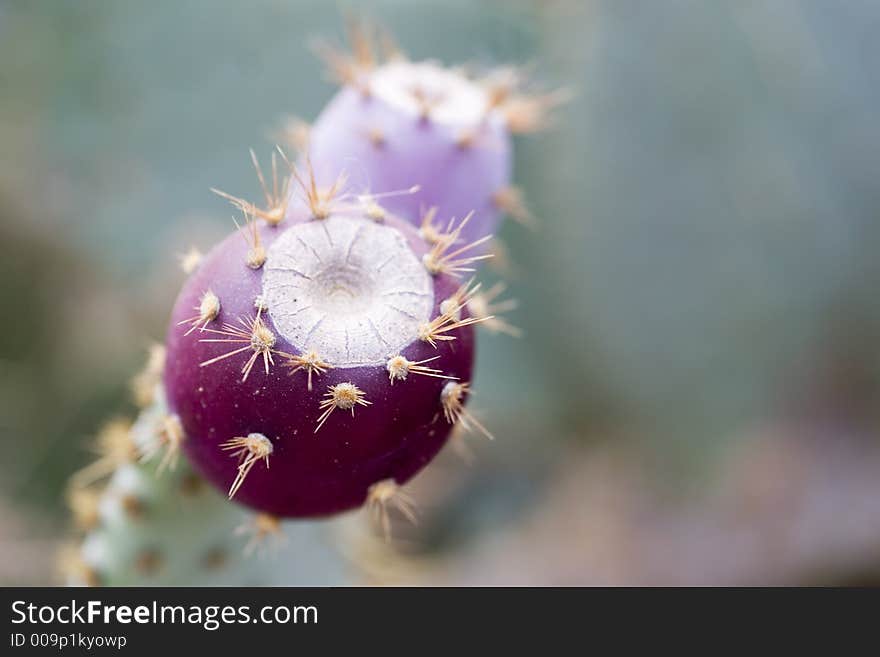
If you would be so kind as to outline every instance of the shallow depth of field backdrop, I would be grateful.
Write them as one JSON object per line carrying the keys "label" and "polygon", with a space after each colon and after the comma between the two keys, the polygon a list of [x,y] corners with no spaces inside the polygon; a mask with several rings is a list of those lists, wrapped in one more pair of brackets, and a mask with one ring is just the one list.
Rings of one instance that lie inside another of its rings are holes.
{"label": "shallow depth of field backdrop", "polygon": [[[522,62],[548,87],[568,85],[577,93],[548,132],[518,141],[515,175],[540,223],[533,231],[508,222],[503,229],[512,293],[522,304],[511,320],[526,331],[522,339],[481,334],[474,406],[498,436],[494,443],[471,439],[477,457],[470,467],[446,453],[413,484],[423,515],[419,527],[404,530],[408,565],[394,581],[454,584],[880,583],[880,138],[880,4],[870,0],[497,2],[399,0],[355,5],[391,28],[411,56],[483,64]],[[62,495],[66,478],[89,459],[85,446],[104,419],[129,407],[127,384],[151,338],[160,339],[182,277],[176,257],[192,243],[204,248],[232,229],[229,206],[208,192],[211,185],[252,195],[258,190],[246,154],[251,145],[266,153],[284,114],[313,117],[334,91],[307,45],[313,36],[341,36],[339,8],[328,2],[0,2],[0,415],[0,584],[51,582],[55,548],[67,530]]]}

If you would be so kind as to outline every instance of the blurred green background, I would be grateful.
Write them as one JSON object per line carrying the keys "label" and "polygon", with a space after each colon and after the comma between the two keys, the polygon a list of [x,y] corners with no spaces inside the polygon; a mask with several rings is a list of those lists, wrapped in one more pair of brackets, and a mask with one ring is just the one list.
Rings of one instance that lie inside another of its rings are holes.
{"label": "blurred green background", "polygon": [[[500,2],[401,0],[342,5],[386,23],[410,56],[484,65],[524,63],[545,87],[570,86],[576,93],[549,131],[517,142],[516,177],[541,225],[536,230],[505,224],[511,292],[522,304],[511,320],[526,331],[523,339],[482,334],[474,406],[498,438],[493,444],[470,441],[477,458],[469,468],[447,454],[413,486],[426,511],[420,527],[407,531],[408,558],[418,562],[408,581],[469,584],[716,583],[880,583],[880,444],[878,426],[880,235],[880,39],[880,4],[871,0]],[[129,410],[127,380],[140,364],[150,339],[160,339],[182,277],[176,258],[192,244],[205,248],[232,228],[228,207],[208,192],[209,186],[256,194],[246,149],[267,153],[285,114],[312,118],[335,91],[307,46],[314,36],[341,36],[340,6],[318,1],[0,2],[0,301],[5,309],[0,343],[0,583],[49,582],[53,549],[67,527],[61,498],[67,476],[88,460],[88,439],[108,416]]]}

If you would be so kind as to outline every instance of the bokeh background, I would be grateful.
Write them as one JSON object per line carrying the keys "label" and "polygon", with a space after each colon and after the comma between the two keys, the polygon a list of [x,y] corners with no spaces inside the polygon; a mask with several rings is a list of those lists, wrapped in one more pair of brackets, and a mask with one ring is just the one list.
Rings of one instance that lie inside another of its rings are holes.
{"label": "bokeh background", "polygon": [[[508,256],[498,265],[522,307],[511,319],[526,332],[522,339],[481,334],[475,409],[498,437],[493,443],[471,438],[472,464],[447,452],[412,485],[423,512],[418,528],[403,528],[401,567],[371,574],[370,581],[458,584],[880,584],[880,303],[880,131],[877,120],[880,103],[880,4],[872,0],[660,1],[615,0],[555,1],[392,0],[347,5],[388,25],[411,56],[480,64],[523,63],[545,87],[570,86],[576,93],[549,131],[517,142],[516,177],[540,223],[535,231],[507,222],[501,234]],[[335,91],[307,46],[312,36],[340,36],[340,7],[318,0],[102,2],[0,2],[0,400],[0,583],[51,582],[55,548],[69,530],[62,498],[67,477],[90,458],[85,446],[104,419],[131,409],[127,384],[151,339],[160,339],[181,279],[177,257],[192,244],[205,248],[232,228],[227,205],[207,192],[210,185],[255,194],[247,147],[267,153],[285,114],[313,117]]]}

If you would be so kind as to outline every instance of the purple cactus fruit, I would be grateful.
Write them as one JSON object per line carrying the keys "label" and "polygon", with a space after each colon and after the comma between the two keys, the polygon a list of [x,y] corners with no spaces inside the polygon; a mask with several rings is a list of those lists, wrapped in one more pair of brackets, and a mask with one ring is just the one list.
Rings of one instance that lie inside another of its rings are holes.
{"label": "purple cactus fruit", "polygon": [[457,69],[446,68],[434,61],[409,62],[395,50],[387,61],[377,66],[368,32],[354,30],[355,56],[327,49],[323,53],[333,73],[344,85],[312,125],[306,147],[320,187],[329,186],[342,169],[348,174],[348,188],[364,195],[377,190],[405,190],[417,185],[417,193],[388,198],[387,209],[424,229],[428,236],[435,230],[429,210],[436,207],[442,217],[463,217],[473,211],[474,217],[461,234],[469,242],[495,232],[503,211],[527,222],[529,216],[518,190],[511,186],[512,133],[533,131],[542,125],[548,108],[559,100],[557,95],[530,96],[517,91],[519,77],[511,68],[497,71],[482,80],[473,80]]}
{"label": "purple cactus fruit", "polygon": [[[248,507],[282,517],[322,516],[357,507],[368,501],[382,506],[394,497],[391,493],[429,463],[446,441],[455,422],[476,423],[463,407],[468,395],[474,355],[473,325],[485,318],[469,316],[467,305],[477,289],[459,278],[471,260],[461,248],[461,223],[435,244],[427,243],[412,226],[370,203],[331,203],[329,195],[314,195],[304,211],[285,220],[258,224],[255,217],[207,254],[185,284],[174,307],[168,332],[165,377],[169,407],[179,418],[186,436],[182,445],[191,462],[208,480]],[[393,504],[407,507],[400,497]]]}
{"label": "purple cactus fruit", "polygon": [[[400,195],[386,201],[388,209],[413,222],[421,221],[429,207],[436,207],[445,216],[463,217],[472,210],[476,212],[466,238],[474,240],[494,231],[500,216],[492,195],[509,187],[511,175],[511,145],[500,116],[486,115],[483,95],[474,83],[432,64],[400,63],[387,64],[371,75],[371,93],[367,95],[352,86],[343,87],[322,112],[311,129],[308,151],[319,183],[326,185],[339,170],[346,169],[350,189],[365,193],[379,189],[406,189],[418,185],[419,192],[409,195]],[[450,105],[438,104],[426,120],[423,106],[407,89],[418,84],[415,79],[424,79],[423,86],[433,85],[432,93],[440,95],[440,87],[450,88]]]}

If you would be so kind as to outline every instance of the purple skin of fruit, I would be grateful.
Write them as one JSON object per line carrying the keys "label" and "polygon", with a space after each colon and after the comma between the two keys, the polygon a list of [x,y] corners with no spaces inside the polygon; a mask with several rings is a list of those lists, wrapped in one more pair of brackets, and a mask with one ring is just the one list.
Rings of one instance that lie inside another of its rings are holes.
{"label": "purple skin of fruit", "polygon": [[344,86],[319,115],[310,132],[308,151],[318,184],[327,187],[333,183],[338,172],[344,170],[347,175],[347,189],[355,193],[393,190],[404,191],[418,184],[418,192],[385,198],[381,204],[417,226],[427,208],[436,207],[440,224],[452,217],[461,219],[473,210],[474,215],[462,232],[462,238],[469,243],[495,231],[502,217],[493,195],[511,184],[511,138],[501,115],[490,112],[486,114],[478,99],[469,97],[461,103],[474,111],[444,114],[442,108],[425,117],[406,105],[387,100],[378,87],[369,95],[351,86]]}
{"label": "purple skin of fruit", "polygon": [[[237,324],[240,318],[256,318],[255,299],[264,292],[264,276],[292,264],[272,245],[286,233],[303,224],[341,226],[352,216],[366,227],[381,226],[405,236],[400,241],[418,263],[429,248],[410,225],[389,215],[378,225],[357,210],[340,210],[324,220],[312,220],[306,211],[275,226],[261,225],[257,229],[269,259],[257,270],[246,265],[249,245],[237,231],[214,248],[184,285],[173,310],[167,338],[166,387],[170,409],[179,416],[186,436],[183,447],[192,464],[213,484],[226,492],[236,478],[239,461],[233,451],[221,449],[222,442],[257,432],[269,438],[273,446],[268,468],[263,460],[256,461],[232,499],[255,509],[283,517],[312,517],[336,513],[363,505],[372,484],[389,478],[402,485],[430,462],[447,440],[452,426],[444,416],[440,393],[449,380],[410,372],[406,379],[391,382],[385,364],[334,367],[322,373],[313,372],[311,392],[308,388],[308,371],[284,367],[285,354],[303,355],[301,347],[288,340],[273,320],[273,305],[259,315],[276,339],[268,375],[260,354],[244,382],[242,367],[255,352],[252,348],[207,365],[200,364],[248,344],[208,342],[204,339],[226,339],[216,332],[225,324]],[[437,342],[436,348],[416,336],[396,352],[413,362],[440,356],[426,365],[464,382],[470,381],[474,352],[473,325],[451,330],[454,340]],[[354,405],[354,411],[336,407],[316,433],[328,386],[351,382],[360,389],[369,405]],[[432,320],[440,314],[440,303],[458,291],[462,282],[443,273],[427,277],[434,301],[422,301]],[[190,333],[194,312],[208,289],[219,299],[219,313],[204,325],[201,321]],[[353,237],[349,255],[358,262],[358,248]],[[273,287],[276,297],[286,282]],[[394,300],[403,304],[404,295]]]}

